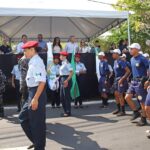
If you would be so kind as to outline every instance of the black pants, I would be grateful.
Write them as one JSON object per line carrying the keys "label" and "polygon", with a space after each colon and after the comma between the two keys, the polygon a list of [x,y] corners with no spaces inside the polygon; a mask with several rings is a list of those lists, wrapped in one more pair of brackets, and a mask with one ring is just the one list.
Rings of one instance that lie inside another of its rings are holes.
{"label": "black pants", "polygon": [[15,80],[15,91],[17,104],[18,110],[21,110],[21,97],[20,88],[20,84],[19,80]]}
{"label": "black pants", "polygon": [[72,99],[70,94],[71,82],[70,80],[68,84],[68,87],[65,88],[64,86],[64,82],[67,78],[69,76],[63,76],[62,78],[61,76],[60,83],[60,101],[62,102],[63,110],[64,108],[64,113],[69,114],[71,114],[71,101]]}
{"label": "black pants", "polygon": [[54,90],[56,91],[51,91],[52,105],[52,106],[56,106],[54,105],[59,106],[60,106],[60,90]]}
{"label": "black pants", "polygon": [[80,96],[75,99],[75,105],[78,105],[79,102],[79,105],[82,105],[82,101],[83,101],[85,95],[85,91],[83,87],[85,86],[86,78],[86,77],[83,73],[83,75],[76,76],[77,81],[80,93]]}
{"label": "black pants", "polygon": [[19,120],[24,131],[26,135],[29,139],[35,146],[35,149],[33,150],[45,150],[46,138],[46,103],[47,99],[45,90],[44,93],[43,91],[39,99],[38,109],[34,111],[32,110],[30,106],[32,99],[36,93],[37,87],[34,88],[30,88],[29,90],[29,94],[28,99],[25,103],[21,112],[19,116]]}

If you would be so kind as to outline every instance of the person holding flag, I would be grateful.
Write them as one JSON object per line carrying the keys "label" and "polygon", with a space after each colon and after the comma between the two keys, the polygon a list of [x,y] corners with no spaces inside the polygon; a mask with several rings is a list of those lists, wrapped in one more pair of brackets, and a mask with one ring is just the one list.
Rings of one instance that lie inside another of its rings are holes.
{"label": "person holding flag", "polygon": [[71,65],[68,61],[67,59],[68,53],[66,51],[62,51],[61,53],[60,51],[60,59],[62,63],[59,70],[60,78],[60,100],[62,103],[63,108],[64,110],[64,114],[63,112],[62,117],[67,117],[71,116],[71,100],[72,100],[70,92],[71,84],[71,79],[73,75],[73,69]]}
{"label": "person holding flag", "polygon": [[78,86],[80,93],[80,97],[78,94],[78,96],[75,100],[75,104],[74,108],[78,108],[78,104],[79,102],[79,107],[82,108],[83,108],[82,104],[83,98],[84,100],[85,90],[81,87],[83,87],[86,81],[85,82],[86,77],[85,77],[87,69],[86,68],[84,64],[84,62],[83,64],[80,60],[81,56],[79,53],[76,53],[75,56],[76,72],[75,70],[76,74],[76,79],[75,83],[77,81]]}

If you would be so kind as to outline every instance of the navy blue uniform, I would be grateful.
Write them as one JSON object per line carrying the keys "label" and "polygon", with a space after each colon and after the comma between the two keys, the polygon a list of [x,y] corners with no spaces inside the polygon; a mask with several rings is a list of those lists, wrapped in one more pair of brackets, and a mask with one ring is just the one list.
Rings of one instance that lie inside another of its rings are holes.
{"label": "navy blue uniform", "polygon": [[143,103],[145,102],[147,92],[144,88],[141,82],[142,78],[143,77],[147,77],[147,72],[149,65],[148,61],[145,57],[140,54],[136,57],[132,57],[131,60],[131,65],[132,69],[133,81],[132,79],[131,84],[129,88],[127,93],[130,94],[136,94],[139,101]]}
{"label": "navy blue uniform", "polygon": [[127,80],[124,80],[122,84],[123,85],[118,85],[118,81],[125,75],[125,69],[127,66],[126,62],[125,62],[120,59],[116,60],[114,62],[114,67],[115,79],[114,86],[115,90],[119,92],[120,93],[125,93],[128,87],[128,85]]}
{"label": "navy blue uniform", "polygon": [[109,67],[107,62],[103,60],[104,61],[100,61],[99,66],[100,77],[99,84],[99,92],[102,93],[108,93],[108,86],[106,84],[107,78],[108,80],[109,71]]}

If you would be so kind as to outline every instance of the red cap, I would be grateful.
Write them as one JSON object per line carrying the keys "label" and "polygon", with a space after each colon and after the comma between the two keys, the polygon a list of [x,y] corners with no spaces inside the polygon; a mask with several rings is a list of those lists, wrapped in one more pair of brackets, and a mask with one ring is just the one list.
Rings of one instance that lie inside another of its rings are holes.
{"label": "red cap", "polygon": [[25,49],[34,47],[38,47],[38,42],[36,41],[29,41],[23,45],[22,48],[23,49]]}
{"label": "red cap", "polygon": [[59,59],[61,57],[59,55],[55,55],[54,54],[53,59]]}
{"label": "red cap", "polygon": [[82,56],[78,53],[76,53],[75,56],[76,57],[80,58]]}
{"label": "red cap", "polygon": [[60,55],[66,56],[70,55],[65,51],[61,51],[63,52],[60,52]]}

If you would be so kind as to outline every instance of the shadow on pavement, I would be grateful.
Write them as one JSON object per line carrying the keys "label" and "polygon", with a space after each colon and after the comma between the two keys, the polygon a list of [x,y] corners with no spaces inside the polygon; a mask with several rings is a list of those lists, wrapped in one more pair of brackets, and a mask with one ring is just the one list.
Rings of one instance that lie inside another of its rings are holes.
{"label": "shadow on pavement", "polygon": [[[47,124],[47,130],[49,130],[49,132],[47,134],[47,138],[55,141],[65,146],[61,149],[66,150],[109,150],[105,148],[101,148],[97,143],[97,142],[90,139],[89,136],[93,134],[94,133],[88,132],[76,131],[75,129],[69,126],[63,124],[58,123],[54,124]],[[65,148],[65,147],[69,147],[70,148]]]}

